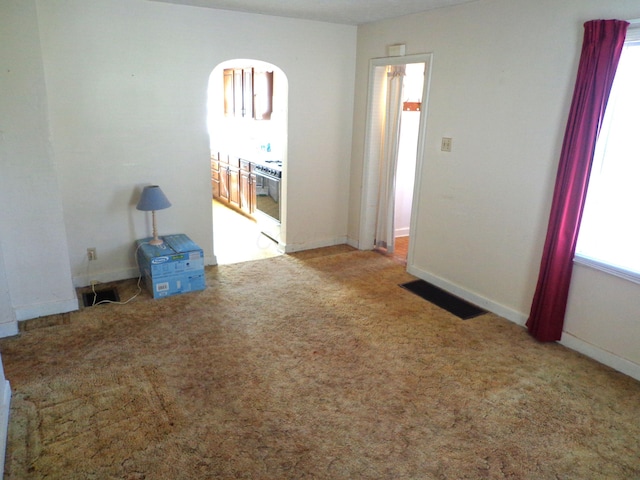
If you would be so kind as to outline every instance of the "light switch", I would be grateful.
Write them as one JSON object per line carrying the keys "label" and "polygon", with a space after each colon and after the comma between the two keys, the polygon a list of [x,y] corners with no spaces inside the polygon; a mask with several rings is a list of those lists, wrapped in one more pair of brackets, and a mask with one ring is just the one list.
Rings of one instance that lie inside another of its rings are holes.
{"label": "light switch", "polygon": [[441,151],[446,152],[451,152],[452,148],[452,138],[448,137],[442,137],[441,147]]}

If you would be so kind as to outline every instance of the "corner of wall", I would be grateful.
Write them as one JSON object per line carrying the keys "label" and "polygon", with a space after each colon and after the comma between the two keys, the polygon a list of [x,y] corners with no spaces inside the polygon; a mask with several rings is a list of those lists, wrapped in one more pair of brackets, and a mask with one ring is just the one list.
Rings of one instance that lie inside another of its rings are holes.
{"label": "corner of wall", "polygon": [[9,381],[5,379],[1,358],[0,360],[0,437],[0,472],[4,472],[4,467],[8,432],[10,408],[11,396],[11,390]]}
{"label": "corner of wall", "polygon": [[[18,321],[22,321],[40,317],[71,312],[79,309],[79,303],[77,297],[71,299],[37,304],[21,307],[17,307],[15,310],[16,317]],[[0,326],[0,335],[2,334],[2,330]]]}
{"label": "corner of wall", "polygon": [[19,331],[17,319],[12,321],[0,323],[0,338],[8,337],[17,335]]}

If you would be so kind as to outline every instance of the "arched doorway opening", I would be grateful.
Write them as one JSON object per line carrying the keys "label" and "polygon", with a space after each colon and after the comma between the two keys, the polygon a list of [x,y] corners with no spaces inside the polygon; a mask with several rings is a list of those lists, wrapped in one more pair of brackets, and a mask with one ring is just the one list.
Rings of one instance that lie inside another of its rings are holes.
{"label": "arched doorway opening", "polygon": [[285,73],[274,64],[252,59],[233,59],[217,65],[210,74],[208,87],[207,120],[210,142],[214,254],[219,265],[271,257],[283,253],[285,248],[285,216],[283,202],[286,196],[283,179],[286,171],[287,144],[288,82]]}

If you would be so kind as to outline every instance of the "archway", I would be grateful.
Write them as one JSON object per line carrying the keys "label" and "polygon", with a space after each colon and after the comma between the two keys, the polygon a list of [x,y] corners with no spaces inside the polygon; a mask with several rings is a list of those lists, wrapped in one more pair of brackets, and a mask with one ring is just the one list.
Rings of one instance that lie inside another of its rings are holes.
{"label": "archway", "polygon": [[274,64],[252,59],[233,59],[221,63],[214,68],[209,78],[207,109],[207,121],[210,141],[212,186],[212,213],[214,221],[214,254],[220,264],[265,258],[283,253],[285,248],[286,200],[285,182],[287,152],[288,82],[285,73]]}

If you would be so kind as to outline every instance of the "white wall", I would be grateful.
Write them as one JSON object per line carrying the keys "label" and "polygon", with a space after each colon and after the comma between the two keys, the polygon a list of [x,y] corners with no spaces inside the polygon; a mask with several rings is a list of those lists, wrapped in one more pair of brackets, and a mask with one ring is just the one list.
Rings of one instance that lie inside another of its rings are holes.
{"label": "white wall", "polygon": [[11,299],[2,250],[2,244],[0,241],[0,337],[10,336],[16,334],[18,329],[16,316],[13,307]]}
{"label": "white wall", "polygon": [[640,362],[640,285],[579,264],[575,264],[561,343],[575,349],[640,380],[639,370]]}
{"label": "white wall", "polygon": [[4,473],[4,468],[9,424],[10,412],[10,406],[12,394],[10,383],[5,377],[1,359],[0,362],[0,471]]}
{"label": "white wall", "polygon": [[[213,246],[208,136],[206,121],[207,88],[210,72],[221,62],[235,58],[250,58],[270,62],[282,69],[289,80],[289,137],[287,171],[287,251],[337,243],[346,239],[349,165],[356,31],[354,27],[137,0],[37,0],[53,144],[60,180],[72,271],[76,284],[124,278],[137,275],[132,258],[134,240],[150,234],[148,214],[134,210],[141,186],[152,182],[160,185],[174,206],[157,213],[159,234],[185,232],[204,249],[207,260],[212,262]],[[99,260],[89,263],[86,258],[86,248],[96,246]]]}
{"label": "white wall", "polygon": [[[349,233],[351,242],[358,236],[369,59],[385,56],[387,45],[405,43],[408,54],[433,53],[431,89],[428,105],[427,141],[420,183],[415,185],[419,192],[417,224],[412,232],[410,270],[521,324],[526,320],[535,287],[555,177],[581,46],[584,21],[599,18],[640,18],[640,1],[603,2],[599,0],[539,0],[483,0],[363,26],[358,29],[358,47]],[[576,338],[640,365],[638,329],[629,320],[628,309],[636,306],[624,300],[620,304],[605,298],[609,319],[598,318],[596,311],[590,311],[591,321],[573,317],[575,310],[570,306],[567,322]],[[571,303],[585,301],[594,285],[580,283],[581,269],[576,269],[577,282],[571,293]],[[453,137],[453,152],[440,152],[440,137]],[[602,331],[614,329],[618,340],[601,341]],[[638,284],[629,287],[638,297]],[[612,281],[599,275],[601,282]]]}
{"label": "white wall", "polygon": [[0,292],[1,314],[0,335],[5,336],[17,332],[16,320],[77,309],[77,300],[72,285],[62,207],[53,155],[50,147],[47,120],[46,94],[40,49],[35,2],[20,0],[3,0],[0,4],[0,122],[0,205],[0,258]]}

